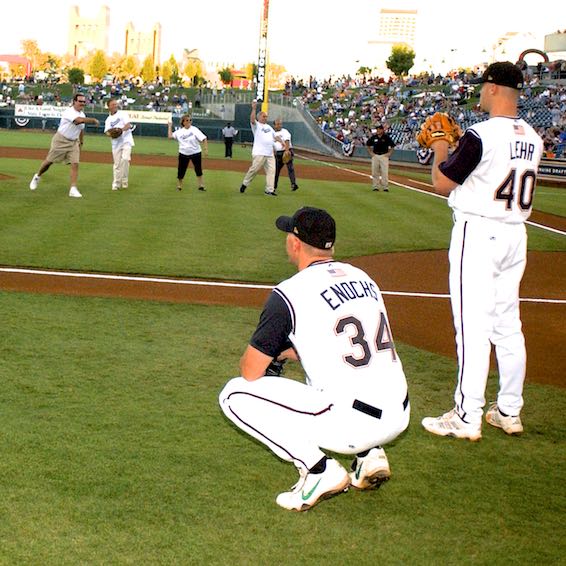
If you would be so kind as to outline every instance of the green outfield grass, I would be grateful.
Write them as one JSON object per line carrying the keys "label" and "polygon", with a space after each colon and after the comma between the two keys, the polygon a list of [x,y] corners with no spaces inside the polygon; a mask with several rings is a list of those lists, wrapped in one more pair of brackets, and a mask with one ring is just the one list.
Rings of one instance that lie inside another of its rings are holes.
{"label": "green outfield grass", "polygon": [[[387,194],[372,194],[366,184],[305,180],[294,194],[284,179],[277,200],[263,195],[263,179],[258,177],[243,196],[238,191],[242,178],[242,173],[205,170],[206,193],[196,192],[194,171],[189,170],[183,193],[175,190],[176,167],[132,167],[129,190],[117,192],[110,191],[112,165],[81,163],[79,186],[85,197],[81,200],[68,198],[68,167],[56,164],[45,175],[38,189],[32,193],[27,186],[39,163],[34,159],[0,159],[0,171],[11,177],[1,182],[2,204],[0,211],[0,264],[71,269],[220,278],[275,282],[291,273],[291,267],[281,260],[282,235],[273,228],[274,218],[306,204],[326,208],[336,217],[338,225],[337,257],[342,258],[383,252],[448,248],[452,215],[444,200],[405,189],[396,189]],[[566,238],[531,228],[529,247],[540,250],[566,250]],[[177,149],[169,144],[171,155]],[[220,145],[210,144],[217,151]]]}
{"label": "green outfield grass", "polygon": [[[566,550],[560,527],[566,502],[564,456],[566,394],[563,389],[526,383],[524,419],[526,433],[517,439],[485,426],[483,441],[476,444],[430,436],[420,429],[421,418],[450,409],[456,368],[453,360],[398,344],[410,386],[412,421],[408,431],[387,449],[394,478],[375,493],[348,492],[300,515],[278,509],[274,497],[297,481],[294,469],[233,428],[222,415],[216,399],[225,381],[238,373],[238,360],[256,323],[260,310],[107,299],[57,297],[0,292],[0,379],[0,564],[187,564],[252,565],[305,564],[491,565],[560,563]],[[39,162],[25,159],[0,159],[0,172],[11,177],[0,182],[0,264],[275,282],[294,272],[284,256],[284,235],[274,228],[274,219],[306,204],[328,208],[338,221],[337,257],[342,258],[388,251],[447,249],[452,219],[445,200],[399,188],[387,194],[370,192],[367,184],[303,181],[295,194],[283,182],[278,199],[263,196],[263,178],[256,179],[244,196],[237,191],[243,175],[225,171],[205,171],[207,193],[196,192],[193,170],[189,171],[184,192],[175,191],[176,168],[133,167],[128,191],[111,192],[111,165],[81,163],[80,184],[84,199],[68,198],[68,167],[54,164],[34,193],[27,186]],[[565,237],[529,227],[530,249],[566,251]],[[175,155],[177,145],[164,139],[139,139],[136,152]],[[50,135],[32,136],[19,132],[14,147],[48,147]],[[92,134],[85,148],[109,151],[109,140]],[[494,399],[497,378],[491,377],[486,398]],[[222,157],[222,144],[211,144],[211,155]],[[290,377],[302,378],[299,368],[289,367]]]}
{"label": "green outfield grass", "polygon": [[[0,310],[3,314],[0,404],[0,489],[0,564],[290,564],[489,564],[559,564],[566,548],[560,527],[566,502],[564,456],[566,397],[563,389],[527,384],[524,417],[526,432],[520,439],[485,426],[481,443],[436,438],[420,430],[420,419],[450,407],[455,367],[451,360],[402,345],[398,346],[411,387],[412,421],[408,431],[387,449],[393,473],[391,481],[375,492],[347,492],[301,515],[278,509],[274,497],[295,482],[296,471],[230,425],[217,406],[217,395],[227,379],[236,374],[239,356],[256,322],[258,312],[252,309],[163,304],[149,302],[0,293]],[[490,379],[488,398],[493,398],[496,379]]]}

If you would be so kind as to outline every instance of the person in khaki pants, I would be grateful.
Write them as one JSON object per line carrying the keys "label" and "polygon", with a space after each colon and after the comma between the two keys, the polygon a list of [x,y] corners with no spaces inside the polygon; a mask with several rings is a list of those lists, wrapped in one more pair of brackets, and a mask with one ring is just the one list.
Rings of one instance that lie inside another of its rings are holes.
{"label": "person in khaki pants", "polygon": [[[113,161],[113,175],[112,190],[128,189],[129,171],[132,149],[135,144],[132,133],[132,126],[128,114],[119,108],[118,100],[112,98],[108,103],[109,116],[105,119],[104,133],[111,138]],[[111,136],[111,130],[117,130],[117,137]]]}
{"label": "person in khaki pants", "polygon": [[260,111],[256,117],[257,101],[253,100],[250,117],[250,123],[254,137],[254,141],[252,149],[252,163],[243,180],[240,189],[240,193],[243,193],[262,167],[265,171],[266,179],[265,194],[271,196],[277,196],[274,187],[276,165],[274,153],[274,143],[276,139],[276,133],[272,127],[267,123],[267,113]]}
{"label": "person in khaki pants", "polygon": [[375,133],[367,140],[366,147],[368,152],[371,157],[372,169],[372,185],[373,191],[378,191],[381,189],[388,193],[388,180],[389,158],[393,151],[395,143],[389,135],[385,132],[383,124],[377,125]]}

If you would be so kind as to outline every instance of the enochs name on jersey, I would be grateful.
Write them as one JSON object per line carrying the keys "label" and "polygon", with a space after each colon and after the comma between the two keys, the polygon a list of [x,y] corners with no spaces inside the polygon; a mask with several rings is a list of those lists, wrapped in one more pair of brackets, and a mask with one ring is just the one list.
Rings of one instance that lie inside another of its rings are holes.
{"label": "enochs name on jersey", "polygon": [[370,280],[366,281],[362,280],[353,280],[339,283],[330,286],[319,294],[332,310],[336,310],[343,304],[353,300],[362,299],[369,297],[379,302],[379,297],[376,291],[375,283]]}

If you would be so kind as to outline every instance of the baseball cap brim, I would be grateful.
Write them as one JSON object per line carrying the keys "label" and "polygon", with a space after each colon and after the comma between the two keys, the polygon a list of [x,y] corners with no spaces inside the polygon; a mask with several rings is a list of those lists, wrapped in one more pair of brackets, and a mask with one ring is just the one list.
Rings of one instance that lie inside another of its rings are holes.
{"label": "baseball cap brim", "polygon": [[293,228],[294,222],[293,218],[289,216],[281,216],[276,219],[275,225],[278,229],[284,232],[291,233],[293,232]]}

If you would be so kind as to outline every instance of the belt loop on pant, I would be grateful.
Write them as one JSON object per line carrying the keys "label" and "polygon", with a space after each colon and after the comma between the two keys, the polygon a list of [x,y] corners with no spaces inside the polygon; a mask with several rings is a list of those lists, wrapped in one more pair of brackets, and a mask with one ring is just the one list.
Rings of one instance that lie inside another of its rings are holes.
{"label": "belt loop on pant", "polygon": [[356,399],[353,403],[352,407],[359,411],[375,418],[380,419],[382,415],[382,410],[378,408]]}

